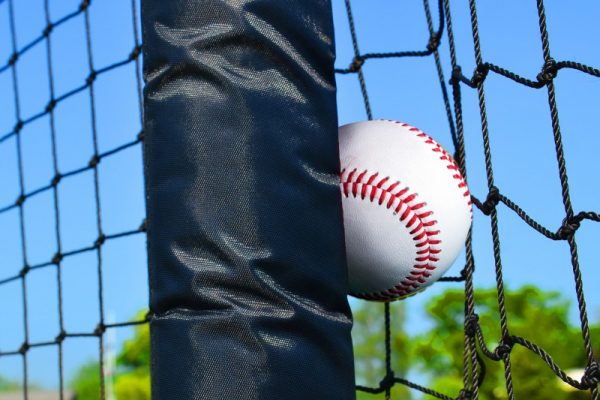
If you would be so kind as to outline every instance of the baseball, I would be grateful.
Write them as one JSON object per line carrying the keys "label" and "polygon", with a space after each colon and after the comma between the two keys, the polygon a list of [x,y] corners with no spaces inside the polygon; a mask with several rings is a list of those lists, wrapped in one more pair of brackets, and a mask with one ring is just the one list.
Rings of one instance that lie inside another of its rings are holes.
{"label": "baseball", "polygon": [[407,124],[394,121],[380,120],[348,124],[341,127],[339,133],[341,171],[340,178],[350,294],[356,297],[370,300],[389,301],[407,297],[432,284],[452,265],[462,249],[471,224],[472,217],[470,193],[455,161],[436,141],[418,129]]}

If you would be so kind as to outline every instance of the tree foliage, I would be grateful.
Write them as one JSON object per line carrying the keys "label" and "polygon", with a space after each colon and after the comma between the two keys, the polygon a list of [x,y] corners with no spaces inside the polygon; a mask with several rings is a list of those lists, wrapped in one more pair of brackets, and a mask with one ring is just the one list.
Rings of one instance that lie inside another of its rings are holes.
{"label": "tree foliage", "polygon": [[[150,366],[150,345],[149,324],[144,324],[136,326],[136,331],[133,338],[125,342],[122,349],[117,358],[118,374],[115,381],[115,396],[117,400],[151,400],[149,364]],[[145,312],[141,312],[136,319],[140,320],[144,318]]]}
{"label": "tree foliage", "polygon": [[[587,365],[579,327],[571,325],[568,316],[570,305],[559,292],[544,292],[532,286],[525,286],[518,290],[505,292],[509,334],[526,338],[546,350],[563,369],[581,368]],[[429,371],[434,377],[431,383],[433,387],[441,390],[460,385],[462,365],[463,339],[464,291],[450,290],[434,298],[427,306],[427,312],[434,322],[434,329],[414,339],[416,359],[415,363],[420,369]],[[512,372],[516,398],[565,400],[578,398],[578,392],[567,391],[556,376],[538,356],[523,347],[515,346],[511,354]],[[501,337],[497,293],[495,288],[476,291],[475,300],[480,324],[488,347],[494,348]],[[489,400],[506,398],[504,371],[502,363],[491,361],[484,358],[486,374],[480,393],[482,400]],[[458,385],[449,384],[453,379]],[[599,331],[596,325],[593,330]]]}
{"label": "tree foliage", "polygon": [[[505,291],[509,334],[526,338],[546,350],[560,367],[566,370],[585,367],[587,363],[579,326],[574,326],[569,320],[570,303],[559,292],[544,292],[532,286],[526,286],[514,291]],[[430,386],[445,393],[455,394],[462,386],[464,335],[463,330],[465,293],[461,290],[448,290],[430,301],[426,308],[427,314],[434,324],[431,330],[412,339],[411,344],[415,350],[411,366],[431,376]],[[582,398],[589,398],[589,394],[569,390],[536,354],[516,344],[511,354],[512,374],[516,398],[537,399],[572,400]],[[493,349],[501,339],[497,292],[494,288],[477,290],[475,295],[476,311],[479,316],[479,322],[488,348]],[[507,397],[503,363],[485,359],[485,378],[480,390],[480,399],[485,400],[503,399]],[[592,326],[593,337],[599,338],[600,326]]]}
{"label": "tree foliage", "polygon": [[[432,328],[425,333],[409,336],[405,330],[405,303],[399,302],[390,305],[392,330],[391,341],[392,355],[391,366],[397,377],[417,377],[420,383],[454,397],[463,386],[462,379],[464,336],[464,292],[460,290],[448,290],[428,301],[426,313]],[[542,291],[530,285],[505,293],[510,333],[532,341],[547,351],[564,370],[580,369],[586,366],[580,328],[569,321],[570,304],[560,293]],[[385,376],[385,340],[383,304],[362,301],[354,311],[353,335],[357,384],[376,388]],[[516,345],[511,354],[513,378],[516,397],[531,400],[572,400],[589,399],[589,394],[572,390],[558,379],[545,363],[531,351]],[[149,365],[150,361],[149,326],[145,324],[137,327],[133,338],[125,342],[117,358],[117,370],[114,381],[114,390],[117,400],[150,400]],[[492,349],[499,343],[500,329],[497,294],[495,289],[476,289],[476,309],[487,346]],[[503,364],[483,358],[485,362],[486,375],[480,392],[480,400],[493,400],[506,398]],[[78,400],[98,399],[99,368],[97,363],[88,363],[79,370],[72,385]],[[396,383],[392,390],[392,399],[418,399],[423,397]],[[357,400],[377,400],[385,398],[383,394],[375,395],[358,391]],[[600,339],[600,325],[591,325],[592,337],[597,346]],[[600,356],[600,348],[596,347],[596,356]]]}
{"label": "tree foliage", "polygon": [[100,398],[100,368],[98,362],[94,361],[89,361],[80,367],[72,380],[71,387],[75,395],[75,400],[88,400]]}
{"label": "tree foliage", "polygon": [[[429,331],[410,337],[404,330],[404,315],[405,305],[401,302],[391,305],[392,333],[392,368],[398,377],[416,377],[420,383],[451,396],[456,396],[463,386],[462,380],[464,339],[464,292],[460,290],[448,290],[428,301],[426,314],[432,327]],[[570,302],[557,292],[545,292],[531,286],[526,286],[514,291],[507,290],[505,294],[510,334],[523,337],[532,341],[547,351],[560,367],[568,371],[585,367],[587,363],[580,328],[569,321]],[[355,326],[353,332],[357,381],[376,388],[385,375],[384,322],[383,305],[363,301],[355,310]],[[514,389],[517,398],[532,400],[570,400],[589,399],[589,393],[573,390],[561,381],[539,357],[530,351],[516,345],[511,354]],[[497,292],[493,289],[476,289],[476,311],[488,348],[493,349],[501,338]],[[503,364],[483,358],[485,362],[486,375],[480,393],[480,400],[494,400],[507,398]],[[395,385],[393,399],[423,398],[419,393],[407,393],[405,388]],[[600,325],[591,325],[592,337],[597,345],[600,338]],[[372,395],[359,392],[359,400],[384,399],[384,395]],[[596,356],[600,355],[600,349],[596,348]]]}
{"label": "tree foliage", "polygon": [[21,387],[18,383],[2,377],[0,377],[0,394],[1,392],[5,392],[14,391],[20,389]]}
{"label": "tree foliage", "polygon": [[[380,382],[386,376],[385,353],[384,304],[373,302],[363,302],[354,312],[354,324],[352,333],[355,361],[355,368],[357,384],[372,387],[378,387]],[[408,372],[410,355],[406,352],[409,348],[409,338],[404,331],[405,317],[405,310],[404,303],[391,304],[391,323],[394,327],[390,342],[393,354],[391,361],[391,367],[397,376],[403,376]],[[406,388],[396,384],[391,391],[393,399],[410,399],[410,394]],[[357,400],[365,400],[374,399],[373,394],[357,391]]]}
{"label": "tree foliage", "polygon": [[[147,324],[136,326],[134,337],[124,342],[123,346],[117,357],[116,364],[116,372],[113,377],[113,389],[116,400],[151,400],[149,368],[150,362],[149,328]],[[76,400],[97,400],[100,396],[100,368],[98,362],[92,361],[80,367],[71,384]],[[135,320],[140,320],[144,318],[145,312],[140,312]]]}

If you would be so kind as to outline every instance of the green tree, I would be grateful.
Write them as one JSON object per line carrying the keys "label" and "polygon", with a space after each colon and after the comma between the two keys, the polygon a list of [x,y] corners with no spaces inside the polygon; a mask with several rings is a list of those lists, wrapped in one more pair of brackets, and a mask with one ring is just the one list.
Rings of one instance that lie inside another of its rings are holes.
{"label": "green tree", "polygon": [[5,378],[1,377],[0,378],[0,392],[7,392],[19,390],[22,387],[17,382],[11,381]]}
{"label": "green tree", "polygon": [[[136,371],[121,375],[116,381],[115,386],[115,395],[117,400],[123,400],[127,399],[136,400],[150,400],[151,396],[150,393],[150,377],[147,371]],[[144,368],[147,370],[149,367]]]}
{"label": "green tree", "polygon": [[[134,337],[124,343],[122,348],[117,357],[116,364],[116,372],[114,376],[114,393],[117,400],[150,400],[150,382],[149,369],[150,361],[149,328],[148,324],[136,325]],[[71,383],[71,387],[76,396],[76,400],[95,400],[99,399],[100,375],[98,362],[94,361],[85,364],[79,369]],[[135,320],[140,320],[144,318],[145,312],[140,312]]]}
{"label": "green tree", "polygon": [[[354,323],[352,335],[354,350],[356,375],[358,384],[370,387],[378,387],[380,382],[386,376],[385,359],[385,353],[384,304],[375,302],[363,302],[354,311]],[[400,302],[390,304],[390,320],[393,327],[390,344],[392,351],[391,366],[396,377],[404,377],[409,370],[411,357],[408,351],[410,338],[406,334],[404,330],[405,320],[405,304]],[[406,387],[397,384],[392,387],[391,395],[395,399],[410,399],[411,394]],[[379,398],[384,398],[384,394],[375,395],[359,391],[357,391],[357,400],[373,400]]]}
{"label": "green tree", "polygon": [[[398,302],[390,304],[392,331],[391,341],[392,353],[391,366],[397,377],[419,374],[429,387],[454,397],[462,387],[464,298],[463,290],[448,290],[428,301],[426,308],[427,314],[433,326],[430,331],[411,337],[405,332],[405,303]],[[568,316],[570,304],[560,293],[542,291],[530,285],[505,293],[510,333],[532,341],[547,351],[564,370],[584,368],[586,364],[579,327],[570,323]],[[376,388],[385,375],[384,304],[361,301],[354,311],[353,335],[357,384]],[[511,357],[515,393],[517,397],[532,400],[576,400],[589,399],[589,393],[571,390],[559,380],[542,360],[528,350],[515,345]],[[118,356],[114,387],[117,400],[150,400],[149,362],[150,358],[148,324],[137,326],[134,338],[125,342]],[[499,318],[496,289],[477,289],[476,294],[476,311],[480,318],[480,324],[488,347],[494,349],[500,337]],[[493,400],[506,398],[503,364],[485,359],[486,375],[480,393],[480,400]],[[72,385],[78,400],[98,399],[99,377],[98,363],[93,362],[85,365],[80,369]],[[392,399],[422,398],[397,383],[392,390]],[[593,341],[596,345],[596,357],[600,356],[600,325],[591,325]],[[384,394],[374,395],[358,391],[357,400],[369,400],[384,399]]]}
{"label": "green tree", "polygon": [[[150,364],[150,345],[149,324],[144,324],[136,326],[134,337],[124,343],[123,347],[117,358],[118,373],[115,380],[114,389],[117,400],[150,400],[151,397],[149,368]],[[141,320],[145,317],[145,312],[140,312],[136,319]]]}
{"label": "green tree", "polygon": [[[586,364],[580,329],[568,321],[569,303],[559,292],[544,292],[532,286],[526,286],[514,291],[505,291],[508,316],[508,326],[511,334],[528,339],[546,350],[563,369],[583,368]],[[435,325],[430,331],[411,340],[415,350],[414,367],[432,376],[430,384],[433,388],[453,395],[462,387],[462,374],[464,337],[463,330],[464,306],[464,292],[460,290],[449,290],[432,299],[427,306],[427,313]],[[517,398],[533,400],[569,400],[589,398],[589,394],[568,390],[541,359],[529,350],[516,345],[511,354],[514,389]],[[493,348],[497,345],[500,335],[497,293],[495,289],[476,290],[476,311],[480,317],[479,321],[488,347]],[[487,372],[480,392],[482,400],[506,399],[503,364],[488,360],[484,357]],[[592,337],[599,338],[600,326],[594,325]]]}
{"label": "green tree", "polygon": [[98,362],[94,361],[89,361],[79,368],[72,381],[70,386],[75,394],[75,400],[87,400],[98,399],[100,396],[100,368]]}

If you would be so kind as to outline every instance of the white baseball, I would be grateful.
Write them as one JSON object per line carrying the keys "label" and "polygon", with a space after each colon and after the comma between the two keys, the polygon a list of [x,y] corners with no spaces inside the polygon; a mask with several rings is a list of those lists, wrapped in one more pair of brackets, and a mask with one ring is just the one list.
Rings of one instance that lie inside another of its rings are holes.
{"label": "white baseball", "polygon": [[370,300],[387,301],[407,297],[432,284],[451,266],[461,251],[470,227],[472,217],[470,193],[455,161],[436,141],[418,129],[406,124],[394,121],[381,120],[354,123],[340,127],[339,134],[341,172],[340,176],[350,295]]}

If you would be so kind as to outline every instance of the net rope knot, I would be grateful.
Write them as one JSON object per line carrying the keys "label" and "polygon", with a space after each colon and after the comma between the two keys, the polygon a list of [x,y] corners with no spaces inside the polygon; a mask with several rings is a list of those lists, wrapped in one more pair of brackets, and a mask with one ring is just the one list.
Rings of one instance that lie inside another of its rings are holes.
{"label": "net rope knot", "polygon": [[489,69],[484,65],[480,64],[475,68],[472,79],[471,80],[471,84],[475,87],[476,87],[484,81],[489,71]]}
{"label": "net rope knot", "polygon": [[101,322],[101,323],[98,324],[94,330],[94,335],[99,337],[103,335],[106,331],[106,325]]}
{"label": "net rope knot", "polygon": [[86,83],[88,86],[90,85],[96,80],[97,76],[97,72],[92,70],[86,79]]}
{"label": "net rope knot", "polygon": [[97,248],[101,247],[105,242],[106,241],[106,237],[104,234],[100,234],[98,238],[96,239],[94,243],[94,247]]}
{"label": "net rope knot", "polygon": [[96,168],[98,164],[99,164],[101,159],[99,155],[95,154],[90,160],[88,164],[89,167],[92,168]]}
{"label": "net rope knot", "polygon": [[45,112],[49,113],[49,112],[53,111],[57,104],[57,102],[55,99],[51,99],[48,103],[45,108]]}
{"label": "net rope knot", "polygon": [[66,339],[67,335],[67,334],[64,330],[60,330],[62,331],[57,335],[55,339],[56,343],[61,343]]}
{"label": "net rope knot", "polygon": [[557,232],[558,236],[563,239],[566,239],[574,235],[579,228],[581,223],[581,220],[575,217],[569,218],[564,218],[562,225]]}
{"label": "net rope knot", "polygon": [[438,48],[440,44],[440,39],[439,35],[433,35],[431,36],[430,37],[428,43],[426,47],[429,52],[433,52],[438,49]]}
{"label": "net rope knot", "polygon": [[83,12],[84,11],[90,6],[91,0],[83,0],[80,4],[79,6],[79,10]]}
{"label": "net rope knot", "polygon": [[51,263],[57,265],[61,262],[63,258],[63,254],[62,254],[59,252],[55,254],[51,260]]}
{"label": "net rope knot", "polygon": [[449,84],[454,85],[452,84],[457,84],[461,79],[463,75],[462,72],[462,68],[458,65],[453,68],[450,80],[449,79]]}
{"label": "net rope knot", "polygon": [[469,400],[473,399],[473,393],[471,390],[467,389],[462,389],[456,399],[457,400]]}
{"label": "net rope knot", "polygon": [[512,350],[513,344],[512,342],[505,339],[503,339],[501,343],[494,349],[494,355],[499,359],[503,359],[507,356],[509,355]]}
{"label": "net rope knot", "polygon": [[141,46],[136,46],[129,55],[129,60],[131,61],[136,60],[139,56],[141,52]]}
{"label": "net rope knot", "polygon": [[31,269],[31,267],[30,266],[26,264],[20,271],[19,274],[20,277],[23,278],[26,276]]}
{"label": "net rope knot", "polygon": [[465,334],[471,337],[475,336],[476,333],[478,328],[479,322],[479,316],[476,314],[472,314],[467,317],[465,321]]}
{"label": "net rope knot", "polygon": [[24,125],[23,121],[19,120],[15,125],[13,129],[14,133],[17,134],[21,131]]}
{"label": "net rope knot", "polygon": [[387,391],[393,387],[395,383],[395,379],[394,372],[392,371],[388,371],[385,377],[380,381],[379,385],[380,389],[385,390]]}
{"label": "net rope knot", "polygon": [[49,23],[44,29],[42,33],[44,37],[48,37],[52,31],[54,27],[55,26],[51,23]]}
{"label": "net rope knot", "polygon": [[542,70],[537,76],[537,80],[541,83],[546,84],[550,82],[557,76],[558,70],[556,62],[554,59],[550,58],[545,63],[542,68]]}
{"label": "net rope knot", "polygon": [[13,66],[14,66],[17,61],[19,58],[19,54],[16,52],[14,52],[10,57],[8,61],[8,65]]}
{"label": "net rope knot", "polygon": [[358,56],[356,56],[353,60],[348,69],[351,72],[358,72],[361,68],[363,65],[365,61],[362,57]]}
{"label": "net rope knot", "polygon": [[600,363],[595,359],[586,369],[582,378],[581,379],[582,384],[589,388],[593,388],[597,386],[600,382]]}
{"label": "net rope knot", "polygon": [[22,354],[23,356],[29,350],[31,346],[30,345],[28,342],[24,342],[20,347],[18,351],[18,353]]}
{"label": "net rope knot", "polygon": [[487,196],[485,201],[481,205],[481,211],[486,215],[490,215],[492,211],[496,208],[500,200],[500,195],[498,187],[493,186],[490,190]]}
{"label": "net rope knot", "polygon": [[15,204],[15,205],[20,207],[21,206],[23,205],[27,197],[23,194],[22,194],[16,199]]}
{"label": "net rope knot", "polygon": [[59,173],[58,173],[52,178],[51,185],[55,187],[59,184],[62,179],[62,175]]}

